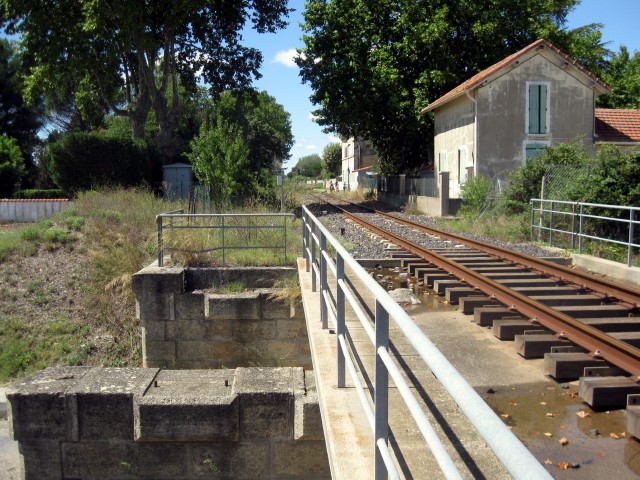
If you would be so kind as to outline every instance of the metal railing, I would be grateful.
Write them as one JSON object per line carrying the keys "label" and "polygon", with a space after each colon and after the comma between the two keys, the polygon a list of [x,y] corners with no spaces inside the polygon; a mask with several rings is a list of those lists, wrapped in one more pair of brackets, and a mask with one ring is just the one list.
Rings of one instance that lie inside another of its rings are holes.
{"label": "metal railing", "polygon": [[[284,255],[284,262],[287,263],[287,218],[295,219],[295,215],[290,213],[242,214],[185,214],[183,209],[170,212],[162,213],[156,216],[158,231],[158,266],[163,267],[165,253],[170,252],[204,253],[220,251],[222,258],[222,265],[226,265],[226,252],[230,250],[256,250],[260,249],[273,250],[282,250]],[[215,245],[196,249],[165,245],[165,234],[167,230],[198,230],[206,229],[219,233],[215,239],[207,239]],[[281,243],[270,245],[255,244],[251,245],[245,244],[230,244],[228,232],[251,231],[255,232],[269,230],[281,232]],[[229,223],[229,219],[239,219],[248,222],[244,224]],[[282,221],[278,223],[268,222],[260,223],[266,219],[277,219]]]}
{"label": "metal railing", "polygon": [[[398,304],[340,244],[309,210],[303,206],[303,246],[307,272],[312,271],[312,290],[316,291],[320,283],[321,320],[323,329],[327,329],[329,320],[334,324],[337,336],[337,383],[339,388],[344,388],[346,371],[350,373],[363,408],[372,430],[375,453],[375,479],[400,478],[397,467],[389,451],[388,424],[389,402],[388,393],[389,375],[393,380],[411,415],[446,478],[451,479],[462,478],[460,473],[389,353],[389,321],[394,322],[470,422],[515,479],[538,479],[551,478],[545,469],[515,436]],[[373,408],[370,404],[350,353],[357,357],[356,345],[348,344],[348,333],[345,318],[346,300],[362,325],[376,351]],[[375,299],[375,316],[373,324],[352,290],[345,266]],[[335,297],[329,289],[329,272],[334,282]],[[328,243],[335,252],[335,261],[328,252]]]}
{"label": "metal railing", "polygon": [[[585,240],[587,239],[625,246],[627,250],[627,265],[631,267],[633,258],[633,248],[640,248],[640,244],[634,243],[635,235],[635,226],[640,223],[637,219],[636,212],[640,211],[640,207],[634,207],[554,200],[531,199],[531,240],[536,241],[536,230],[540,240],[542,232],[547,233],[549,245],[553,247],[556,234],[565,234],[571,236],[571,249],[576,249],[576,241],[579,254],[582,254]],[[594,226],[597,221],[599,231],[606,230],[611,231],[618,230],[619,225],[625,225],[624,240],[598,235]],[[620,211],[620,215],[616,217],[597,213],[597,211]],[[602,222],[607,222],[607,227],[603,226]]]}

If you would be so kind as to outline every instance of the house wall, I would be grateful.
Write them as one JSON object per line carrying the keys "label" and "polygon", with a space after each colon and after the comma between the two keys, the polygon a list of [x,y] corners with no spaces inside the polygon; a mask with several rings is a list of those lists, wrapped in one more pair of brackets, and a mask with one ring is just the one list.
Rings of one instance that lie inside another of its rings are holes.
{"label": "house wall", "polygon": [[458,149],[466,149],[467,161],[467,166],[473,166],[475,171],[475,143],[474,104],[467,96],[448,102],[442,109],[438,109],[435,119],[434,158],[434,170],[436,176],[440,174],[440,152],[446,153],[447,161],[447,170],[442,169],[449,172],[449,198],[459,198],[461,183],[458,173]]}
{"label": "house wall", "polygon": [[[526,60],[502,76],[479,88],[476,93],[478,116],[477,174],[493,179],[506,177],[508,172],[516,169],[525,163],[524,142],[538,142],[552,145],[573,140],[581,136],[587,146],[593,143],[595,93],[590,86],[585,84],[588,78],[581,75],[573,76],[573,72],[562,68],[566,65],[563,60],[551,54],[541,53]],[[527,81],[548,82],[549,90],[549,132],[545,135],[527,135]]]}
{"label": "house wall", "polygon": [[[377,151],[366,141],[360,137],[356,138],[353,137],[342,143],[342,177],[345,183],[348,183],[351,189],[358,188],[358,174],[353,171],[371,166],[376,166],[378,161]],[[349,176],[347,172],[350,172]]]}

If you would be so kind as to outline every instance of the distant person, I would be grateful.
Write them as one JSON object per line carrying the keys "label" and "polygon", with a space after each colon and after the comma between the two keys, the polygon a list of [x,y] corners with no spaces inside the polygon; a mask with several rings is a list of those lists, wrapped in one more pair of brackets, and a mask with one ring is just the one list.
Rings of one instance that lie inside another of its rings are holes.
{"label": "distant person", "polygon": [[329,187],[331,193],[332,192],[334,191],[334,185],[332,180],[331,179]]}
{"label": "distant person", "polygon": [[336,181],[336,184],[335,187],[337,193],[339,190],[339,183],[340,182]]}

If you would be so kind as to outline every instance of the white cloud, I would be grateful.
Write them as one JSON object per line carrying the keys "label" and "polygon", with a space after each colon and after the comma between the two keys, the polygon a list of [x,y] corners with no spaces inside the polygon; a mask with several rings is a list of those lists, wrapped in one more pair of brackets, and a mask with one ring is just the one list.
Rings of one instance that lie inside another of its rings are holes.
{"label": "white cloud", "polygon": [[272,62],[279,63],[290,68],[296,68],[297,66],[294,60],[298,54],[295,48],[290,49],[277,52]]}

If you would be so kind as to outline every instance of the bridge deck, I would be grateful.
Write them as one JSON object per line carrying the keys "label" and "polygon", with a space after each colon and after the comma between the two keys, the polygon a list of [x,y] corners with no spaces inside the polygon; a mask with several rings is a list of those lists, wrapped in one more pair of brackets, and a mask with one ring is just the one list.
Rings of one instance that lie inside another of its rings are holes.
{"label": "bridge deck", "polygon": [[[311,273],[306,273],[304,259],[299,259],[298,266],[309,337],[332,476],[337,479],[373,478],[374,447],[372,429],[368,422],[352,380],[347,371],[347,388],[337,389],[337,336],[329,331],[321,329],[319,293],[311,291]],[[511,478],[483,440],[472,427],[409,343],[390,321],[390,353],[400,367],[402,372],[464,478]],[[469,381],[479,391],[486,391],[489,386],[497,387],[494,375],[496,371],[503,372],[499,383],[503,385],[545,380],[543,376],[531,380],[530,370],[501,347],[499,340],[482,332],[480,340],[467,341],[468,335],[478,336],[478,327],[467,322],[460,322],[459,313],[450,308],[423,313],[409,312],[427,335],[444,351],[454,355],[456,368],[468,369],[471,377]],[[389,397],[390,446],[404,478],[424,478],[428,473],[430,478],[442,478],[439,467],[390,378]],[[356,359],[357,368],[371,403],[375,355],[374,349],[356,316],[347,305],[346,317],[351,339],[351,347],[360,352]],[[373,305],[372,298],[363,298],[364,303],[369,306]]]}

